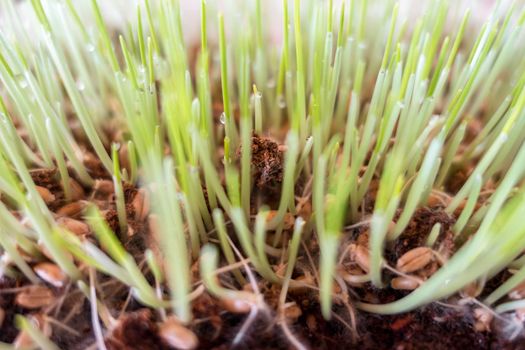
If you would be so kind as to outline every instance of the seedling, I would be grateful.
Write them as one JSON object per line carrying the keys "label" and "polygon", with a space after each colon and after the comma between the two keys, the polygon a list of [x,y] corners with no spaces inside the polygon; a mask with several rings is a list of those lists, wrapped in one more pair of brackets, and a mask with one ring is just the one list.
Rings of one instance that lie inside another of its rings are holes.
{"label": "seedling", "polygon": [[[525,300],[525,60],[525,6],[497,3],[482,24],[477,22],[478,7],[457,14],[447,0],[425,1],[422,12],[407,16],[402,4],[393,0],[283,1],[277,29],[270,20],[279,13],[264,1],[242,2],[238,7],[200,1],[200,40],[187,42],[186,1],[141,0],[133,17],[111,26],[98,2],[32,0],[29,15],[11,1],[1,2],[0,75],[0,294],[15,292],[14,304],[33,315],[15,316],[19,332],[15,340],[14,308],[0,304],[0,341],[28,347],[57,348],[54,342],[77,348],[81,340],[62,336],[85,299],[90,301],[90,317],[80,317],[74,322],[88,322],[90,341],[102,350],[116,344],[129,348],[161,344],[177,348],[222,347],[246,343],[246,347],[272,346],[257,334],[264,327],[274,340],[276,324],[295,348],[322,347],[321,338],[346,347],[378,347],[374,336],[357,338],[357,329],[391,329],[398,333],[413,319],[438,319],[442,309],[458,313],[442,321],[457,334],[513,341],[523,332]],[[352,338],[320,333],[337,322],[350,329]],[[121,330],[135,327],[145,336],[132,345]],[[406,329],[433,337],[430,324],[412,325]],[[414,338],[409,347],[432,348],[432,340]],[[243,325],[231,324],[223,313],[238,313]],[[368,314],[409,314],[386,319]],[[22,16],[35,25],[30,30],[21,25]],[[144,310],[128,311],[131,301]]]}

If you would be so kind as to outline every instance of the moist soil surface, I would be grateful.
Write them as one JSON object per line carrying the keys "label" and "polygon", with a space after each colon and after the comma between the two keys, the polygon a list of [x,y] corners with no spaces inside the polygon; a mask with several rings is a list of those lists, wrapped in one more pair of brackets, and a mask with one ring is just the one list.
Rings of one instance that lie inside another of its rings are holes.
{"label": "moist soil surface", "polygon": [[[248,315],[229,312],[220,301],[204,292],[193,302],[194,321],[188,326],[199,338],[199,349],[294,349],[282,325],[284,321],[292,335],[308,349],[525,349],[525,336],[521,335],[509,340],[508,324],[494,320],[486,330],[478,330],[473,311],[475,305],[460,302],[461,296],[454,296],[407,313],[395,315],[376,315],[357,310],[353,307],[355,301],[374,303],[388,303],[408,295],[410,291],[391,288],[389,282],[397,275],[389,270],[385,270],[382,277],[387,283],[386,288],[376,289],[369,283],[347,286],[334,285],[335,296],[332,320],[328,321],[321,316],[318,294],[315,288],[289,289],[285,318],[277,316],[280,287],[259,280],[258,287],[263,294],[270,311],[257,313],[237,344],[231,344],[248,320]],[[123,184],[129,229],[127,235],[121,232],[116,207],[113,187],[109,175],[94,156],[88,153],[85,164],[90,174],[98,179],[93,187],[85,188],[71,171],[74,199],[66,201],[57,171],[53,169],[34,169],[31,174],[36,185],[48,189],[54,196],[47,206],[59,217],[65,216],[82,222],[86,201],[98,206],[113,231],[120,237],[125,246],[142,268],[143,254],[147,247],[157,252],[151,227],[136,200],[139,190],[130,184]],[[29,308],[16,302],[16,296],[32,284],[21,276],[4,276],[0,281],[0,308],[6,313],[0,324],[0,342],[14,342],[19,333],[14,324],[15,315],[46,315],[52,328],[51,339],[63,349],[77,349],[94,348],[95,344],[89,301],[72,285],[57,287],[45,284],[57,300],[44,306]],[[105,335],[105,345],[110,350],[130,350],[169,349],[159,333],[160,315],[154,310],[148,309],[130,296],[128,288],[110,277],[97,274],[97,293],[116,321]],[[428,234],[438,222],[441,226],[439,233],[430,248],[446,260],[456,249],[451,229],[458,215],[448,215],[441,204],[432,203],[417,210],[401,236],[385,248],[385,261],[392,267],[406,253],[425,244]],[[263,202],[271,208],[276,208],[282,187],[284,149],[273,140],[252,135],[252,168],[255,181],[252,196],[252,208]],[[338,270],[361,274],[364,267],[347,251],[350,246],[368,246],[368,226],[365,224],[345,231],[341,240],[340,254],[347,257],[341,259]],[[314,234],[302,245],[293,279],[310,279],[314,287],[320,249]],[[301,179],[294,193],[303,193],[297,204],[300,215],[307,219],[311,213],[308,190],[308,181]],[[423,280],[431,276],[439,267],[439,262],[434,259],[413,275]],[[376,184],[372,183],[361,210],[369,213],[373,207]],[[484,293],[493,289],[510,276],[504,272],[487,282]],[[81,237],[97,244],[91,232],[83,232]],[[235,286],[236,281],[225,275],[223,283]],[[143,271],[150,284],[154,284],[151,274],[145,267]],[[276,274],[284,269],[274,258]],[[283,237],[289,237],[291,232],[286,228]],[[32,266],[38,262],[28,259],[28,263]]]}

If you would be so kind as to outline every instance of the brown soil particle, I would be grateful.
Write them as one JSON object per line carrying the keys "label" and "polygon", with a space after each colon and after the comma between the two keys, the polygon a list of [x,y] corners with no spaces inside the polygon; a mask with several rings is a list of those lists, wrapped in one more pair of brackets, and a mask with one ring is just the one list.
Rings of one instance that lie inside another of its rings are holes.
{"label": "brown soil particle", "polygon": [[116,233],[117,235],[120,234],[120,230],[117,211],[114,209],[110,209],[105,211],[104,216],[105,219],[112,231]]}
{"label": "brown soil particle", "polygon": [[137,188],[134,185],[127,182],[124,182],[123,185],[123,189],[125,201],[127,203],[132,201],[135,196],[137,192]]}
{"label": "brown soil particle", "polygon": [[252,155],[253,177],[255,180],[255,185],[258,190],[262,192],[263,191],[270,195],[276,194],[280,193],[283,177],[283,152],[279,149],[279,145],[274,141],[267,138],[263,138],[253,134],[252,139]]}
{"label": "brown soil particle", "polygon": [[91,320],[90,304],[88,300],[83,298],[79,298],[78,295],[70,294],[64,301],[59,311],[61,311],[54,317],[58,320],[64,321],[67,318],[67,326],[76,331],[73,333],[60,327],[53,327],[53,331],[51,340],[61,349],[76,350],[84,350],[90,347],[96,342],[94,336]]}
{"label": "brown soil particle", "polygon": [[54,188],[56,185],[56,179],[57,169],[47,169],[44,168],[40,169],[35,169],[30,171],[30,174],[33,180],[36,185],[50,189]]}
{"label": "brown soil particle", "polygon": [[258,315],[253,324],[242,338],[237,345],[232,344],[233,339],[235,338],[246,320],[246,315],[241,315],[226,313],[221,316],[223,324],[227,325],[217,337],[213,338],[206,336],[202,337],[202,335],[215,331],[208,322],[200,324],[197,330],[199,335],[199,344],[198,349],[204,350],[251,349],[265,350],[276,349],[293,349],[289,342],[282,333],[280,327],[275,325],[272,321],[262,315]]}
{"label": "brown soil particle", "polygon": [[106,337],[106,345],[108,350],[156,350],[169,349],[162,342],[158,334],[158,327],[153,318],[152,312],[148,309],[142,309],[135,312],[125,314],[118,322],[117,326],[113,329],[110,335]]}
{"label": "brown soil particle", "polygon": [[452,172],[445,186],[448,192],[453,193],[457,193],[468,179],[471,171],[471,169],[460,169],[453,173]]}
{"label": "brown soil particle", "polygon": [[441,208],[431,208],[423,207],[416,210],[409,224],[403,233],[395,243],[393,250],[395,258],[396,260],[411,249],[424,246],[427,238],[432,229],[435,224],[440,223],[441,227],[440,232],[436,241],[435,246],[436,247],[442,244],[447,251],[448,252],[452,252],[454,248],[453,236],[450,231],[451,227],[456,221]]}

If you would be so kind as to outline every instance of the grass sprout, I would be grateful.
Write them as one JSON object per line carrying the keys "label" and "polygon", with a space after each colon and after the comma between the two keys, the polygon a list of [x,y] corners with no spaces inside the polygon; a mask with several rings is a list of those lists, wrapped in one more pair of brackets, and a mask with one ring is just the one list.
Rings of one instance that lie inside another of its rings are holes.
{"label": "grass sprout", "polygon": [[[123,284],[140,303],[159,312],[162,323],[173,314],[185,327],[194,324],[194,302],[202,292],[249,315],[235,341],[239,343],[261,310],[268,314],[264,291],[279,288],[278,312],[284,313],[291,289],[306,285],[317,294],[323,318],[342,319],[333,306],[335,298],[344,299],[345,306],[379,314],[403,313],[437,301],[444,303],[478,280],[488,280],[505,271],[513,274],[477,302],[500,315],[524,308],[524,299],[508,297],[525,279],[525,92],[525,7],[517,2],[510,6],[497,2],[483,24],[474,20],[479,8],[458,12],[454,3],[444,0],[427,1],[415,18],[407,16],[404,3],[391,0],[283,1],[278,25],[272,26],[264,0],[245,3],[237,9],[202,0],[196,38],[188,41],[183,0],[139,0],[133,16],[116,25],[110,24],[98,0],[83,4],[77,1],[32,0],[27,21],[33,23],[30,31],[21,24],[21,10],[11,1],[0,2],[0,12],[8,15],[0,34],[0,277],[20,275],[34,285],[41,281],[32,264],[50,260],[90,299],[97,346],[104,348],[104,326],[96,316],[108,312],[95,285],[95,275],[104,275]],[[419,222],[418,215],[425,210],[439,218],[421,233],[420,245],[440,257],[437,270],[427,277],[397,270],[392,251]],[[419,281],[407,296],[386,304],[364,302],[350,291],[366,283],[388,291],[393,276]],[[56,348],[29,319],[19,315],[16,322],[38,347]],[[89,225],[84,236],[63,225],[64,217]],[[95,184],[105,180],[113,185],[104,200]],[[363,274],[348,276],[341,274],[347,261]],[[139,254],[128,248],[136,237],[145,237]],[[64,210],[79,203],[88,207],[71,213]],[[285,325],[285,331],[296,346],[303,346]],[[314,274],[318,279],[303,284],[298,278]],[[113,226],[107,212],[116,212],[118,227]],[[455,248],[445,252],[442,243],[447,238]],[[53,201],[42,197],[49,190]],[[341,294],[333,292],[343,282]],[[52,174],[42,181],[38,174]]]}

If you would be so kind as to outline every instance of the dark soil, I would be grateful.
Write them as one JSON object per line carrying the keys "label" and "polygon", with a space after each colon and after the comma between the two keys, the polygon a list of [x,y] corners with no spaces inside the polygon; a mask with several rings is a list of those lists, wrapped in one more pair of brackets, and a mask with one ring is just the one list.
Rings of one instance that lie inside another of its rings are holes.
{"label": "dark soil", "polygon": [[61,191],[56,180],[57,169],[37,169],[29,171],[34,183],[38,186],[44,187],[48,189],[53,192]]}
{"label": "dark soil", "polygon": [[[5,317],[3,322],[0,326],[0,341],[9,343],[13,341],[17,335],[18,331],[14,326],[14,316],[21,311],[14,303],[15,294],[8,294],[0,293],[0,307],[5,311]],[[0,292],[5,289],[18,287],[17,282],[14,280],[3,276],[0,280]]]}
{"label": "dark soil", "polygon": [[270,139],[252,135],[252,159],[253,179],[257,179],[254,188],[255,196],[262,196],[263,202],[272,202],[279,198],[281,191],[283,176],[283,153],[279,148],[278,143]]}
{"label": "dark soil", "polygon": [[392,251],[394,255],[393,258],[397,259],[411,249],[424,246],[427,238],[434,225],[438,223],[441,224],[440,232],[434,246],[436,250],[441,244],[450,257],[454,250],[454,235],[450,230],[455,223],[455,219],[444,212],[443,208],[437,207],[433,208],[423,207],[416,210],[409,224],[400,237],[395,242]]}
{"label": "dark soil", "polygon": [[144,350],[157,349],[161,350],[170,348],[164,345],[158,334],[158,327],[153,318],[152,312],[148,309],[143,309],[138,311],[128,313],[118,320],[118,325],[112,331],[110,335],[106,337],[106,345],[108,350]]}

